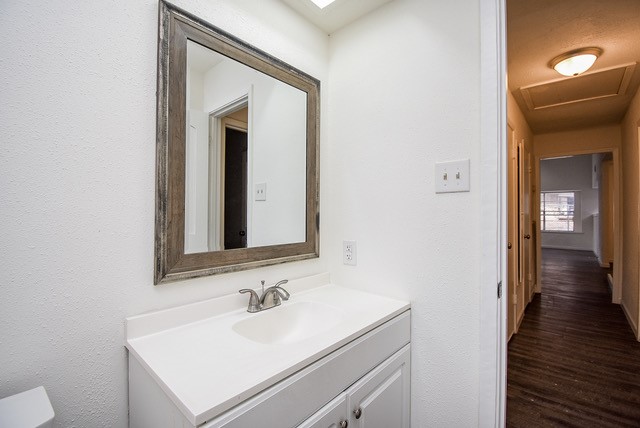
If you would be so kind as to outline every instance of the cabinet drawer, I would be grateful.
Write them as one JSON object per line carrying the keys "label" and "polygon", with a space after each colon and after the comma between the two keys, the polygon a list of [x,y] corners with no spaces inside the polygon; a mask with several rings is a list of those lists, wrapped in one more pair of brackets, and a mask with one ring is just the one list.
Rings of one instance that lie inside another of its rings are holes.
{"label": "cabinet drawer", "polygon": [[296,426],[313,414],[334,398],[405,345],[410,342],[410,311],[407,311],[282,381],[201,426],[206,428],[223,427],[229,428],[264,427],[282,428]]}

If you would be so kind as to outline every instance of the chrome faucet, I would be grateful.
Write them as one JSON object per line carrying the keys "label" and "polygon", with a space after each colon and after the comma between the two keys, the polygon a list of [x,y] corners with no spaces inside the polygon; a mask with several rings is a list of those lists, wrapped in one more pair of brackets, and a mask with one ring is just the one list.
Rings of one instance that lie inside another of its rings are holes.
{"label": "chrome faucet", "polygon": [[265,290],[264,288],[265,280],[261,281],[262,289],[262,294],[261,298],[253,289],[242,289],[238,291],[241,293],[250,293],[250,297],[247,311],[253,313],[272,308],[281,304],[282,300],[288,300],[291,294],[281,286],[289,281],[285,279],[278,282],[274,285],[269,287]]}

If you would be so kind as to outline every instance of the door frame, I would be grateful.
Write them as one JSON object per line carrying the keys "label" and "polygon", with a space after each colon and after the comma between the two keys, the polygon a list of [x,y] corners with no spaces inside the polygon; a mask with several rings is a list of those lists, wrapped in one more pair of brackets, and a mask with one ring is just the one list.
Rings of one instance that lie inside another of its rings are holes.
{"label": "door frame", "polygon": [[506,98],[506,25],[505,0],[479,1],[480,13],[480,156],[481,237],[482,259],[480,279],[480,306],[478,420],[478,427],[501,427],[505,425],[506,405],[506,301],[503,291],[500,298],[499,286],[506,278],[507,255],[506,240],[507,236],[506,205],[507,150],[506,143],[507,121]]}
{"label": "door frame", "polygon": [[[623,261],[622,252],[623,245],[621,200],[622,182],[620,149],[616,147],[594,147],[594,148],[579,150],[559,150],[552,153],[535,154],[535,172],[536,190],[540,188],[541,181],[540,172],[540,161],[547,158],[562,156],[567,156],[584,155],[609,152],[612,153],[613,161],[613,179],[614,183],[613,202],[614,222],[613,239],[614,263],[613,270],[612,303],[620,304],[622,300],[622,265]],[[542,285],[541,267],[542,263],[542,243],[541,228],[537,226],[536,235],[536,275],[537,279],[535,292],[540,293]],[[535,217],[540,225],[540,210],[539,189],[533,201]]]}
{"label": "door frame", "polygon": [[[478,425],[482,427],[504,427],[506,420],[506,298],[496,298],[497,284],[506,278],[506,239],[507,235],[506,216],[506,175],[506,132],[507,128],[506,89],[506,0],[488,0],[480,2],[480,103],[481,195],[482,259],[480,294],[480,341],[479,396]],[[615,216],[617,226],[614,232],[614,280],[613,303],[620,303],[621,297],[623,233],[620,208]],[[621,208],[621,160],[619,148],[599,149],[592,152],[612,151],[614,158],[614,180],[618,187],[614,194],[614,205]],[[541,277],[538,268],[541,263],[540,254],[536,249],[536,288],[540,289]],[[539,190],[539,157],[535,155],[535,179]],[[536,233],[536,248],[541,245],[538,226]],[[534,194],[534,205],[539,223],[538,202]]]}
{"label": "door frame", "polygon": [[518,178],[517,151],[517,141],[515,128],[507,117],[507,134],[506,138],[507,162],[507,204],[506,208],[507,226],[507,274],[505,282],[506,302],[507,307],[506,318],[506,325],[507,343],[516,332],[518,327],[517,304],[517,297],[519,262],[518,250],[519,246],[519,239],[518,220],[519,216],[517,200],[518,200],[518,190],[516,186]]}
{"label": "door frame", "polygon": [[208,240],[210,249],[217,250],[223,248],[223,239],[222,235],[224,216],[224,207],[218,196],[223,194],[224,172],[224,155],[222,142],[224,129],[222,125],[222,118],[233,112],[246,107],[248,111],[246,127],[247,137],[247,188],[247,247],[251,246],[253,201],[251,189],[253,180],[253,141],[253,125],[252,121],[253,105],[253,85],[249,85],[246,89],[236,93],[219,107],[209,111],[209,165],[215,165],[215,171],[209,173],[209,188],[216,191],[209,192],[209,233]]}

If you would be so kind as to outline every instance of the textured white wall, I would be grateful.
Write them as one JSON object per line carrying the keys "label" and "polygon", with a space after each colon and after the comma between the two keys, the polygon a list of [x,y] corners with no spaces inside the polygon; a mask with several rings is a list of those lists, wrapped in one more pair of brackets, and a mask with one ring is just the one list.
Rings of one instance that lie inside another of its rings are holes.
{"label": "textured white wall", "polygon": [[[430,2],[419,0],[396,0],[332,35],[330,47],[329,132],[330,152],[323,162],[329,172],[322,185],[328,188],[328,241],[332,277],[339,283],[382,294],[410,300],[412,304],[412,426],[469,427],[478,425],[479,317],[481,263],[480,202],[479,9],[477,0]],[[434,162],[471,158],[471,193],[435,195]],[[342,266],[340,247],[344,239],[357,240],[357,266]]]}
{"label": "textured white wall", "polygon": [[[260,278],[271,282],[285,277],[294,278],[328,270],[327,258],[153,287],[156,66],[158,5],[156,0],[70,1],[3,0],[0,6],[0,38],[4,41],[0,50],[0,222],[2,234],[0,241],[0,350],[0,398],[43,384],[55,409],[57,427],[127,427],[127,381],[123,323],[126,316],[235,292],[239,288],[258,285]],[[307,24],[277,0],[179,0],[177,4],[325,82],[327,73],[328,40],[325,34]],[[326,137],[322,137],[322,157],[327,155]]]}

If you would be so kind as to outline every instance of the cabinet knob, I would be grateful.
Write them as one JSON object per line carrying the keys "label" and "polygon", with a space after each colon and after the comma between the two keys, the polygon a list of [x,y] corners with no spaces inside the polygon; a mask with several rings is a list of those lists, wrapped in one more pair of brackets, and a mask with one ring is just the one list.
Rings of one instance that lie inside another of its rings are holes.
{"label": "cabinet knob", "polygon": [[356,419],[359,419],[361,417],[362,413],[362,411],[360,407],[358,407],[355,411],[354,409],[354,414]]}
{"label": "cabinet knob", "polygon": [[340,428],[347,428],[348,426],[348,421],[346,420],[342,420],[340,423]]}
{"label": "cabinet knob", "polygon": [[525,235],[524,236],[525,239],[530,239],[531,237],[531,235],[529,234],[527,234]]}

